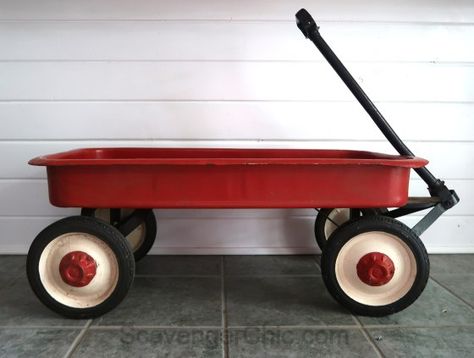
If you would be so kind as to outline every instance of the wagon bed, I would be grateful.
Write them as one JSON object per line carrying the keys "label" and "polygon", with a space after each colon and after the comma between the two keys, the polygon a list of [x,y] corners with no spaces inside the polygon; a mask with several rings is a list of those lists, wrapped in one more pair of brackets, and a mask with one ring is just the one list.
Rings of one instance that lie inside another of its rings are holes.
{"label": "wagon bed", "polygon": [[97,149],[82,149],[39,157],[32,160],[29,164],[47,166],[50,198],[52,204],[60,207],[131,208],[277,208],[362,207],[398,207],[406,204],[408,197],[408,182],[411,168],[426,166],[427,160],[414,157],[389,155],[362,151],[340,150],[258,149],[134,148],[101,148]]}

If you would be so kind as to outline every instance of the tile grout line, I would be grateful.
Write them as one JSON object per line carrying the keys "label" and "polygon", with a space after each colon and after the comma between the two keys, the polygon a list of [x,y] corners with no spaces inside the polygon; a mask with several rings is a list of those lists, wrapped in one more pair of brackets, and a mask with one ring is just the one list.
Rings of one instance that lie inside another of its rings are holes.
{"label": "tile grout line", "polygon": [[433,275],[430,275],[430,279],[437,283],[439,285],[451,294],[464,303],[469,307],[474,310],[474,306],[472,304],[465,300],[453,291],[450,288],[443,284],[432,276]]}
{"label": "tile grout line", "polygon": [[149,330],[147,329],[174,330],[217,330],[222,329],[222,325],[216,326],[171,326],[149,325],[113,325],[107,326],[91,326],[88,330],[117,330],[122,329],[125,327],[129,329],[144,329]]}
{"label": "tile grout line", "polygon": [[77,330],[82,329],[85,327],[77,326],[72,326],[52,325],[45,326],[41,325],[17,325],[19,326],[13,325],[0,325],[0,329],[38,329],[65,330]]}
{"label": "tile grout line", "polygon": [[331,330],[350,329],[359,329],[359,326],[355,325],[333,325],[329,326],[327,325],[309,325],[305,326],[289,325],[251,325],[249,326],[228,326],[228,328],[233,329],[238,329],[242,330],[247,329],[273,329],[277,330],[279,329],[284,330],[288,330],[292,329],[296,330],[317,329],[327,329]]}
{"label": "tile grout line", "polygon": [[[319,274],[318,276],[321,276],[322,275],[322,271],[320,262],[321,258],[321,254],[317,255],[314,255],[314,259],[316,267],[319,268],[320,273]],[[318,257],[319,255],[319,259],[318,261]]]}
{"label": "tile grout line", "polygon": [[[280,329],[328,329],[332,330],[341,329],[360,329],[359,325],[276,325],[263,325],[237,326],[227,325],[227,329],[244,329],[248,328],[253,329],[257,328]],[[395,324],[387,325],[378,325],[374,324],[366,325],[363,328],[372,329],[388,330],[393,329],[408,329],[431,328],[474,328],[474,323],[458,323],[460,324],[412,325],[399,325]],[[216,326],[171,326],[149,325],[132,325],[125,327],[133,329],[170,329],[174,330],[187,329],[187,330],[222,329],[222,325]],[[35,325],[29,326],[0,325],[0,329],[53,329],[78,330],[81,326],[47,326]],[[116,330],[121,329],[125,326],[119,325],[93,326],[91,325],[88,330]]]}
{"label": "tile grout line", "polygon": [[224,254],[221,258],[221,302],[222,324],[222,354],[223,358],[229,358],[228,336],[227,313],[226,303],[225,280],[225,271],[224,267],[225,263],[225,257]]}
{"label": "tile grout line", "polygon": [[381,350],[374,341],[372,337],[370,335],[367,330],[362,324],[358,318],[352,314],[351,315],[351,316],[356,323],[360,330],[363,335],[368,342],[371,346],[376,354],[379,358],[383,358],[385,357],[382,351]]}
{"label": "tile grout line", "polygon": [[71,357],[74,352],[77,348],[80,343],[87,332],[92,323],[93,319],[91,319],[87,321],[85,325],[80,332],[76,337],[72,343],[68,350],[64,356],[64,358],[68,358]]}
{"label": "tile grout line", "polygon": [[[334,329],[332,330],[341,329],[360,329],[360,325],[356,324],[357,325],[305,325],[301,326],[295,325],[283,325],[275,326],[271,325],[265,326],[266,325],[246,326],[228,326],[228,328],[233,329],[257,328],[286,329]],[[366,325],[362,327],[372,329],[400,329],[398,328],[407,329],[432,328],[456,328],[463,327],[467,328],[474,327],[474,324],[462,324],[420,325],[401,325],[394,324],[390,325]]]}
{"label": "tile grout line", "polygon": [[[254,277],[264,277],[262,278],[269,277],[269,278],[276,277],[320,277],[322,273],[316,273],[314,274],[227,274],[226,277],[234,277],[238,278],[243,277],[243,278]],[[220,278],[222,274],[216,275],[158,275],[148,274],[146,275],[136,275],[135,278]],[[319,268],[319,267],[316,261],[315,265]]]}
{"label": "tile grout line", "polygon": [[319,273],[320,274],[258,274],[236,275],[228,275],[225,277],[232,278],[312,278],[319,277],[323,276]]}
{"label": "tile grout line", "polygon": [[137,278],[220,278],[221,274],[213,275],[188,275],[184,274],[180,275],[179,274],[175,275],[165,275],[155,274],[157,275],[151,274],[138,274],[134,276]]}

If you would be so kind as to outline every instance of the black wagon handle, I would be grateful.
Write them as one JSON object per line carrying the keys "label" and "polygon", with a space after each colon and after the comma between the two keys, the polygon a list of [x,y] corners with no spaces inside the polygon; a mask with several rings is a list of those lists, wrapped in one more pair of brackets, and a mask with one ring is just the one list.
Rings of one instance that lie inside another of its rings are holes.
{"label": "black wagon handle", "polygon": [[[305,37],[310,39],[329,63],[369,115],[377,126],[399,154],[406,156],[414,156],[414,155],[392,128],[384,117],[346,68],[319,33],[319,28],[309,12],[305,9],[301,9],[295,14],[297,27],[301,30]],[[457,203],[459,199],[455,192],[448,189],[442,180],[436,178],[426,167],[414,169],[427,185],[431,196],[435,196],[439,198],[445,209],[449,209]]]}
{"label": "black wagon handle", "polygon": [[319,28],[310,14],[306,9],[302,9],[297,12],[295,16],[296,18],[296,23],[298,27],[302,32],[306,38],[308,38],[311,32],[318,31]]}

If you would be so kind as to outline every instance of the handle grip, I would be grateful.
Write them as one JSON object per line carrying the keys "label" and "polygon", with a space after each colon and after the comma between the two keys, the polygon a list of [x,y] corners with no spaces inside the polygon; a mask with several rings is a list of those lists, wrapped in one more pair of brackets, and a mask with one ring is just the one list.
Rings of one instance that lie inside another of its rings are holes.
{"label": "handle grip", "polygon": [[312,17],[306,9],[302,8],[297,12],[295,16],[296,19],[296,23],[298,27],[306,38],[310,37],[311,34],[313,34],[318,31],[319,28],[316,23]]}

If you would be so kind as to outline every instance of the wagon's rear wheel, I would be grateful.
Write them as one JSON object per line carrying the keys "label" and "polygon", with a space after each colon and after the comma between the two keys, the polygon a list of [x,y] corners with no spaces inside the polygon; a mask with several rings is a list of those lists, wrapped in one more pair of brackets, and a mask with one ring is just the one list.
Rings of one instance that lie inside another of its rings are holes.
{"label": "wagon's rear wheel", "polygon": [[[314,229],[316,241],[321,251],[325,248],[327,241],[331,235],[337,228],[351,219],[351,208],[325,208],[318,211],[316,219]],[[387,208],[367,208],[363,209],[355,209],[356,214],[365,216],[376,215],[382,215],[387,212]]]}
{"label": "wagon's rear wheel", "polygon": [[[141,214],[136,226],[126,237],[130,244],[136,261],[138,261],[146,255],[154,244],[157,232],[156,219],[152,209],[150,209]],[[130,209],[107,209],[83,208],[80,215],[94,217],[113,225],[113,226],[117,227],[131,216],[136,214],[138,210]]]}
{"label": "wagon's rear wheel", "polygon": [[35,239],[30,248],[27,259],[27,273],[30,284],[37,297],[49,308],[58,313],[71,318],[92,318],[102,315],[117,306],[125,297],[134,278],[135,264],[129,244],[117,229],[93,218],[78,216],[63,219],[45,228]]}
{"label": "wagon's rear wheel", "polygon": [[355,314],[371,316],[382,316],[397,312],[407,307],[415,301],[423,291],[429,277],[429,259],[425,247],[419,238],[411,229],[395,219],[381,216],[371,216],[358,219],[336,230],[331,237],[322,255],[321,263],[323,278],[328,290],[335,299]]}

